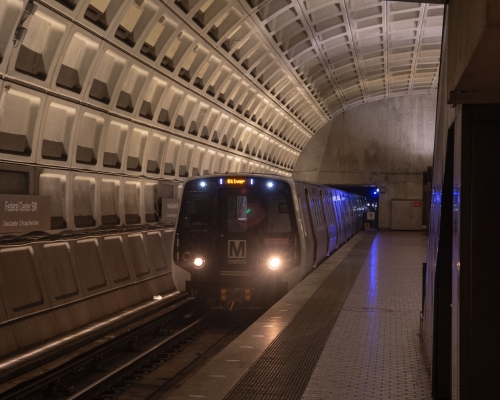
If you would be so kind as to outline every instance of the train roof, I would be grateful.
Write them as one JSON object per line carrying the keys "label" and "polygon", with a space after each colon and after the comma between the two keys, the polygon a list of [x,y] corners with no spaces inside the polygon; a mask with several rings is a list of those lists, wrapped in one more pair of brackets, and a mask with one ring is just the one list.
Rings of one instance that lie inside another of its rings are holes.
{"label": "train roof", "polygon": [[354,193],[351,193],[341,189],[335,189],[330,186],[313,182],[297,179],[276,174],[247,173],[236,173],[232,172],[230,173],[211,174],[187,178],[184,183],[195,180],[214,178],[240,177],[258,177],[272,179],[280,179],[288,182],[301,183],[323,187],[336,190],[354,195],[360,197],[364,198],[364,196],[361,196]]}

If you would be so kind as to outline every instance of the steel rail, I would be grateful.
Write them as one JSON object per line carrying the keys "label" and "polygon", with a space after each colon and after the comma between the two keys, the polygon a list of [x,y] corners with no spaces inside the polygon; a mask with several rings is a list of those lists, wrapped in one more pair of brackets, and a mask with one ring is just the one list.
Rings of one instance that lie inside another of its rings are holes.
{"label": "steel rail", "polygon": [[133,369],[147,360],[153,357],[155,353],[161,351],[162,347],[167,345],[179,338],[185,333],[199,325],[207,318],[207,313],[196,321],[188,325],[177,332],[169,336],[157,344],[145,351],[135,357],[91,384],[73,395],[67,398],[67,400],[73,400],[81,398],[89,398],[89,395],[96,392],[105,387],[110,385],[114,381],[118,379],[128,371]]}

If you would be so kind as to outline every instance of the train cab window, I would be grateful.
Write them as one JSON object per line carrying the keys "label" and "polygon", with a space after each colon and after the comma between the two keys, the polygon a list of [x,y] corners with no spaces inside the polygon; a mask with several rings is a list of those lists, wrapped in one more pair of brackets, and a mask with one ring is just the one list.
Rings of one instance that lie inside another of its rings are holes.
{"label": "train cab window", "polygon": [[227,221],[228,225],[227,228],[228,232],[245,232],[247,229],[247,223],[248,205],[246,196],[228,196],[228,209]]}
{"label": "train cab window", "polygon": [[287,201],[287,199],[283,196],[276,195],[274,196],[269,196],[267,199],[266,211],[267,216],[266,220],[265,231],[268,233],[286,233],[290,232],[291,228],[291,224]]}
{"label": "train cab window", "polygon": [[204,232],[208,231],[210,210],[209,209],[209,197],[204,194],[190,194],[185,201],[180,220],[183,232]]}

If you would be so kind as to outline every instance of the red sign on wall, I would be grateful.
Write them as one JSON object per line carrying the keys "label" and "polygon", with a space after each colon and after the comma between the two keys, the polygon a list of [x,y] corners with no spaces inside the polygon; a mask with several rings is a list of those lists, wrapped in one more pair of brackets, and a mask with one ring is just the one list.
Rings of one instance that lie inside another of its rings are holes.
{"label": "red sign on wall", "polygon": [[421,202],[413,202],[413,207],[422,207],[423,205],[423,203]]}

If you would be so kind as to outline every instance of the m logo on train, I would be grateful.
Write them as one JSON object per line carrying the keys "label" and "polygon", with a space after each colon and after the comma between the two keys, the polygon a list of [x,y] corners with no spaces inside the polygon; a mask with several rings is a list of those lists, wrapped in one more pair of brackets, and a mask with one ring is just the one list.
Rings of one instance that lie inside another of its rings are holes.
{"label": "m logo on train", "polygon": [[228,258],[246,258],[246,240],[229,240],[228,243]]}
{"label": "m logo on train", "polygon": [[228,240],[228,264],[246,264],[246,240]]}

